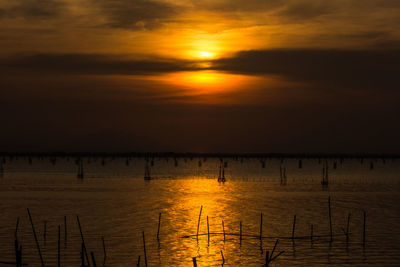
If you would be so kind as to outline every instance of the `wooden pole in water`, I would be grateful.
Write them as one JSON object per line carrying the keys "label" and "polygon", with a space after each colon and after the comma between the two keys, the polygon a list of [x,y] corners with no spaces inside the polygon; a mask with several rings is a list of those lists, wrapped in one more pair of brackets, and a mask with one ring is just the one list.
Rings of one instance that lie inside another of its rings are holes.
{"label": "wooden pole in water", "polygon": [[159,241],[160,226],[161,218],[161,211],[159,214],[158,226],[157,235],[157,240]]}
{"label": "wooden pole in water", "polygon": [[57,266],[60,267],[60,225],[58,225],[58,239],[57,246],[58,244],[57,249]]}
{"label": "wooden pole in water", "polygon": [[202,205],[201,207],[198,220],[197,231],[197,233],[196,236],[198,240],[199,229],[201,216],[202,210]]}
{"label": "wooden pole in water", "polygon": [[16,267],[19,267],[19,254],[18,248],[19,244],[18,246],[18,241],[16,238],[14,242],[14,247],[16,262]]}
{"label": "wooden pole in water", "polygon": [[240,221],[240,245],[242,241],[242,221]]}
{"label": "wooden pole in water", "polygon": [[[21,248],[17,239],[15,239],[14,245],[16,261],[16,267],[21,267],[22,263],[22,261],[21,256],[22,258],[21,252],[22,248]],[[9,264],[13,264],[11,263],[6,263]]]}
{"label": "wooden pole in water", "polygon": [[259,237],[261,241],[262,238],[262,234],[263,220],[263,215],[261,212],[260,217],[260,236]]}
{"label": "wooden pole in water", "polygon": [[265,267],[268,267],[269,265],[269,251],[266,251],[266,260]]}
{"label": "wooden pole in water", "polygon": [[106,263],[106,260],[107,256],[105,244],[104,238],[102,235],[102,239],[103,253],[104,256],[103,261],[103,267]]}
{"label": "wooden pole in water", "polygon": [[210,238],[209,223],[209,219],[207,215],[207,226],[208,240],[208,244],[210,242]]}
{"label": "wooden pole in water", "polygon": [[346,243],[349,243],[349,233],[350,227],[349,229],[350,225],[350,221],[351,213],[350,214],[349,212],[347,221],[346,234]]}
{"label": "wooden pole in water", "polygon": [[22,262],[22,246],[20,245],[19,244],[18,253],[19,251],[18,255],[18,259],[19,267],[22,267],[23,263]]}
{"label": "wooden pole in water", "polygon": [[224,256],[222,250],[220,251],[222,258],[222,264],[226,263],[225,262]]}
{"label": "wooden pole in water", "polygon": [[138,258],[137,267],[140,267],[140,262],[141,256],[139,254]]}
{"label": "wooden pole in water", "polygon": [[47,223],[48,222],[44,221],[44,227],[43,236],[44,240],[43,238],[44,242],[44,246],[46,243],[46,235],[47,227]]}
{"label": "wooden pole in water", "polygon": [[78,214],[77,216],[76,216],[79,229],[80,233],[83,246],[84,252],[88,266],[90,267],[90,263],[87,251],[85,242],[81,226]]}
{"label": "wooden pole in water", "polygon": [[197,264],[196,257],[194,257],[192,258],[193,262],[193,267],[197,267]]}
{"label": "wooden pole in water", "polygon": [[81,254],[80,252],[81,260],[81,267],[85,267],[85,262],[84,260],[85,258],[84,253],[85,255],[84,249],[85,247],[83,242],[82,241],[81,248]]}
{"label": "wooden pole in water", "polygon": [[311,241],[313,241],[313,224],[311,224],[310,237]]}
{"label": "wooden pole in water", "polygon": [[146,249],[145,240],[145,236],[144,231],[142,231],[143,241],[144,253],[145,261],[145,265],[146,267],[148,266],[147,263],[147,256]]}
{"label": "wooden pole in water", "polygon": [[18,235],[19,221],[19,217],[17,217],[16,226],[15,232],[14,233],[15,239],[18,239]]}
{"label": "wooden pole in water", "polygon": [[296,219],[296,215],[294,215],[293,225],[292,232],[292,239],[296,238],[295,237],[295,233]]}
{"label": "wooden pole in water", "polygon": [[97,266],[94,254],[95,253],[91,252],[91,256],[93,264],[94,267],[98,267]]}
{"label": "wooden pole in water", "polygon": [[223,231],[224,241],[224,243],[226,239],[225,238],[225,231],[224,226],[224,222],[222,219],[222,225]]}
{"label": "wooden pole in water", "polygon": [[39,244],[36,233],[34,226],[34,224],[28,207],[27,210],[30,221],[32,228],[33,233],[36,245],[40,259],[42,267],[46,266],[44,264],[43,258],[41,253]]}
{"label": "wooden pole in water", "polygon": [[332,243],[333,239],[333,234],[332,223],[331,208],[331,200],[329,195],[328,200],[329,216],[329,220],[330,234],[330,238],[331,238],[330,240]]}
{"label": "wooden pole in water", "polygon": [[365,247],[366,238],[364,237],[366,237],[365,232],[366,234],[366,212],[364,209],[363,214],[363,246]]}
{"label": "wooden pole in water", "polygon": [[67,247],[67,219],[65,215],[64,218],[64,247]]}
{"label": "wooden pole in water", "polygon": [[279,239],[277,239],[271,252],[270,257],[271,259],[276,249],[277,245],[279,241]]}

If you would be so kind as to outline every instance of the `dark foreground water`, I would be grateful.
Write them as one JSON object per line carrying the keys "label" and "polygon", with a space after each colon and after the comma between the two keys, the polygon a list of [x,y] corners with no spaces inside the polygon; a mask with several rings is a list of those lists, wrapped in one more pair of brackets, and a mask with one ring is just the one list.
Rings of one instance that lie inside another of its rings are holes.
{"label": "dark foreground water", "polygon": [[[144,267],[142,231],[145,232],[148,266],[192,266],[192,257],[196,257],[198,266],[222,266],[221,250],[225,259],[224,266],[263,266],[266,250],[272,251],[275,241],[279,238],[276,252],[285,251],[270,266],[400,266],[400,162],[391,160],[337,160],[337,169],[333,159],[328,160],[329,174],[329,187],[324,189],[321,185],[322,170],[325,160],[302,159],[302,169],[298,165],[298,159],[265,159],[265,169],[260,159],[224,159],[227,164],[225,169],[226,183],[217,182],[220,160],[211,158],[175,159],[155,158],[151,170],[152,177],[156,179],[147,182],[143,179],[145,160],[120,158],[83,158],[85,179],[77,179],[77,166],[74,158],[58,158],[54,163],[48,158],[33,158],[31,164],[28,158],[5,159],[0,185],[0,261],[14,262],[14,231],[19,217],[18,238],[23,249],[23,261],[32,266],[41,266],[26,208],[30,209],[34,221],[39,243],[46,266],[56,266],[58,225],[61,229],[61,266],[80,266],[81,239],[75,216],[79,215],[87,250],[94,253],[98,266],[103,266],[104,256],[102,242],[104,238],[107,253],[106,266],[136,266],[139,254]],[[331,196],[333,235],[333,242],[330,242],[329,229],[328,200]],[[351,213],[349,243],[341,228],[346,229],[347,217]],[[182,237],[195,234],[201,205],[200,237]],[[366,213],[366,243],[363,247],[363,209]],[[281,184],[280,167],[286,168],[287,183]],[[293,219],[296,214],[295,237],[306,237],[292,241]],[[159,242],[156,237],[159,213],[161,217]],[[257,237],[260,233],[260,213],[263,213],[262,239]],[[67,240],[65,244],[64,215],[67,219]],[[207,215],[209,220],[210,240],[207,235]],[[226,233],[225,242],[222,233],[222,219]],[[242,241],[239,236],[240,221],[242,222]],[[308,237],[313,224],[313,241]],[[46,240],[44,240],[44,221],[46,221]]]}

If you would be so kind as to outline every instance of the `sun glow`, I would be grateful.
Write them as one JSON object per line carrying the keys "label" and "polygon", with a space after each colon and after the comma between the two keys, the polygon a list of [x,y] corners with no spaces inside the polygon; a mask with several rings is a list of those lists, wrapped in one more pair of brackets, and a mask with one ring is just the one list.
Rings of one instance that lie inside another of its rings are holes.
{"label": "sun glow", "polygon": [[177,72],[168,74],[163,77],[164,82],[178,86],[186,89],[186,95],[204,95],[226,93],[235,91],[245,85],[249,85],[255,83],[258,78],[250,76],[213,71],[188,71],[186,72]]}
{"label": "sun glow", "polygon": [[214,55],[212,52],[202,51],[199,52],[201,58],[208,59],[208,58],[212,58]]}

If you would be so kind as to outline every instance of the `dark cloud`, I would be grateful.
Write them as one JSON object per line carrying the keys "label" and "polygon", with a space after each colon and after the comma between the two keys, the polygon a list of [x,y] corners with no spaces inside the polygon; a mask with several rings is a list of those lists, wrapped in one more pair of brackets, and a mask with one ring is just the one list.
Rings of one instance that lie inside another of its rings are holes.
{"label": "dark cloud", "polygon": [[178,7],[174,5],[163,2],[161,2],[150,0],[99,0],[94,2],[95,4],[100,6],[103,12],[107,16],[109,21],[107,25],[116,28],[122,28],[138,30],[143,29],[152,29],[163,25],[166,20],[171,19],[177,14]]}
{"label": "dark cloud", "polygon": [[41,71],[52,72],[57,72],[75,74],[141,74],[167,72],[186,70],[194,70],[199,69],[193,62],[174,59],[175,60],[158,58],[146,60],[141,59],[137,60],[132,58],[132,56],[117,56],[97,54],[37,54],[29,56],[13,56],[0,59],[0,65],[11,70]]}
{"label": "dark cloud", "polygon": [[359,88],[366,89],[370,88],[377,89],[398,89],[398,75],[400,72],[400,49],[398,50],[371,50],[367,51],[319,50],[277,50],[247,51],[238,53],[235,57],[222,59],[215,61],[214,66],[216,69],[239,73],[254,74],[272,74],[281,76],[285,79],[306,82],[329,88]]}
{"label": "dark cloud", "polygon": [[291,20],[297,20],[312,19],[320,16],[337,12],[339,8],[336,4],[330,1],[298,1],[298,0],[286,5],[280,10],[274,14],[285,18],[289,18]]}
{"label": "dark cloud", "polygon": [[262,0],[233,0],[217,1],[211,0],[209,1],[194,1],[193,5],[197,8],[202,9],[206,9],[211,11],[224,12],[242,12],[240,11],[249,12],[253,12],[255,11],[260,12],[271,11],[286,5],[287,1],[283,0],[268,0],[270,1]]}
{"label": "dark cloud", "polygon": [[18,18],[20,17],[28,19],[31,18],[42,18],[55,17],[59,15],[64,5],[62,2],[54,0],[15,0],[10,6],[2,8],[0,4],[0,18],[4,17],[11,18]]}
{"label": "dark cloud", "polygon": [[[397,81],[400,70],[400,49],[394,50],[257,50],[240,52],[233,57],[215,60],[211,62],[211,69],[237,73],[256,75],[261,74],[280,76],[282,80],[306,83],[310,86],[340,89],[371,89],[390,90],[397,89]],[[0,59],[0,66],[9,71],[41,72],[71,74],[133,75],[198,70],[204,69],[194,61],[162,58],[136,59],[131,56],[117,56],[101,54],[39,54],[30,56],[14,56]]]}

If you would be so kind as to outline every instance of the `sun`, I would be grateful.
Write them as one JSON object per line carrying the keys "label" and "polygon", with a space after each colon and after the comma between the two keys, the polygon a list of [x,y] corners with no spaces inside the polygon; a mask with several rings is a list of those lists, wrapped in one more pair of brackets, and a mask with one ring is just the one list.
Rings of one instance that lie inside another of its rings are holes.
{"label": "sun", "polygon": [[206,51],[200,51],[199,54],[200,57],[206,59],[212,58],[214,55],[214,53]]}

